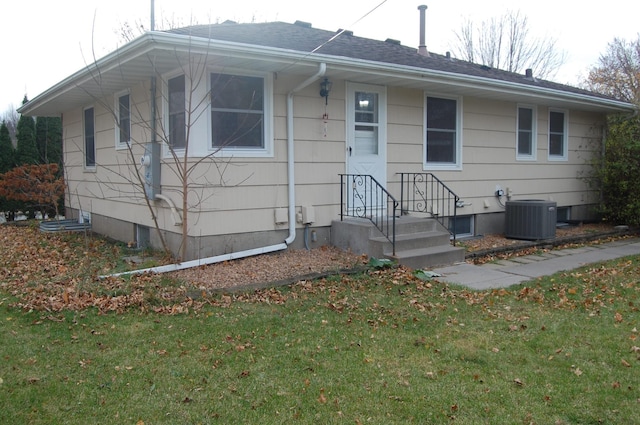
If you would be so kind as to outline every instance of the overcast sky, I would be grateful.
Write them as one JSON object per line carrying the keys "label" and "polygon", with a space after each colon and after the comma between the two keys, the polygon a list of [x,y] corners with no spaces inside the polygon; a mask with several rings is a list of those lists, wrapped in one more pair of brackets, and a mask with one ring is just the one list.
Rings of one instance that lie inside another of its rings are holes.
{"label": "overcast sky", "polygon": [[[314,27],[329,30],[350,29],[358,36],[383,40],[389,38],[400,40],[403,45],[417,47],[419,40],[419,13],[416,6],[424,4],[428,5],[427,16],[426,43],[429,50],[441,54],[453,49],[455,34],[466,17],[478,21],[503,14],[508,10],[518,10],[529,19],[529,26],[537,36],[557,38],[558,47],[567,53],[566,65],[557,73],[555,81],[576,85],[615,37],[636,40],[640,31],[640,2],[633,0],[611,0],[595,3],[554,0],[521,1],[477,0],[337,0],[310,1],[298,0],[155,0],[156,21],[167,20],[187,25],[194,19],[201,24],[226,21],[253,22],[282,21],[292,23],[299,20],[311,23]],[[0,115],[12,105],[17,108],[25,94],[31,99],[90,63],[115,49],[122,42],[117,33],[124,22],[143,24],[148,29],[151,0],[2,0],[0,36],[3,42],[0,76]]]}

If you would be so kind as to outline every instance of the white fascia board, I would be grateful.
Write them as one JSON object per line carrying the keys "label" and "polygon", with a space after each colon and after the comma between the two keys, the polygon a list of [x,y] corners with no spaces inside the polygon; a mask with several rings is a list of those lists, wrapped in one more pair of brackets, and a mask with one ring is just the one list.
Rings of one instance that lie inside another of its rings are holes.
{"label": "white fascia board", "polygon": [[322,61],[329,66],[356,73],[363,72],[384,77],[406,79],[418,82],[442,84],[515,96],[522,95],[539,99],[540,102],[551,101],[565,102],[626,112],[636,111],[635,105],[625,102],[541,87],[536,87],[488,78],[408,66],[377,62],[338,56],[259,46],[163,32],[148,32],[72,75],[41,94],[20,108],[18,112],[27,114],[32,110],[63,93],[95,78],[96,71],[104,72],[123,65],[130,60],[155,51],[170,51],[197,54],[223,53],[239,57],[243,56],[276,62],[293,63],[315,66]]}
{"label": "white fascia board", "polygon": [[543,87],[533,87],[528,85],[502,81],[484,77],[473,76],[436,70],[360,60],[347,58],[337,61],[335,56],[323,57],[317,54],[316,58],[321,58],[330,65],[337,66],[341,65],[346,69],[370,70],[378,75],[397,78],[399,77],[421,82],[430,83],[447,84],[472,89],[515,95],[524,95],[538,98],[542,101],[561,101],[631,112],[636,110],[636,106],[627,102],[593,96],[585,94],[575,93]]}
{"label": "white fascia board", "polygon": [[46,90],[24,105],[18,108],[18,112],[26,114],[53,99],[71,90],[80,86],[86,82],[98,78],[101,73],[125,63],[132,58],[140,56],[153,50],[148,34],[146,34],[119,48],[93,63],[88,65]]}

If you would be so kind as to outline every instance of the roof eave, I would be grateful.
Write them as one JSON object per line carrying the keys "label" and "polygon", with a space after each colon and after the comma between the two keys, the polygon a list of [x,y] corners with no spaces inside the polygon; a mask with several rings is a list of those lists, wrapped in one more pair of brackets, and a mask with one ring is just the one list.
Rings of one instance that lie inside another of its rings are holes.
{"label": "roof eave", "polygon": [[30,116],[32,112],[42,107],[64,93],[74,88],[80,87],[82,83],[95,78],[106,69],[112,66],[114,62],[121,64],[126,62],[128,57],[144,54],[144,50],[149,50],[153,42],[153,33],[147,33],[141,36],[88,65],[51,87],[23,105],[18,108],[17,112]]}
{"label": "roof eave", "polygon": [[632,112],[636,110],[635,105],[616,100],[548,88],[444,71],[330,55],[216,40],[163,32],[148,32],[68,77],[19,108],[18,112],[29,115],[41,108],[66,92],[96,78],[99,74],[121,66],[130,60],[155,51],[172,51],[197,54],[209,54],[212,48],[221,53],[250,56],[264,60],[284,63],[288,62],[311,66],[319,62],[327,63],[330,74],[331,68],[347,71],[355,76],[359,73],[368,73],[392,80],[407,80],[419,85],[439,84],[453,87],[512,97],[522,96],[539,102],[563,103],[586,109],[609,113],[614,112]]}
{"label": "roof eave", "polygon": [[329,66],[347,68],[356,68],[361,71],[366,70],[390,77],[402,76],[402,78],[421,82],[448,85],[476,90],[506,94],[514,96],[522,96],[532,99],[538,99],[539,103],[561,102],[578,106],[589,109],[600,109],[604,112],[633,112],[637,110],[637,106],[631,103],[602,97],[595,95],[583,94],[549,88],[498,80],[486,77],[481,77],[417,67],[406,66],[347,58],[335,60],[335,56],[314,55],[316,59],[326,62]]}

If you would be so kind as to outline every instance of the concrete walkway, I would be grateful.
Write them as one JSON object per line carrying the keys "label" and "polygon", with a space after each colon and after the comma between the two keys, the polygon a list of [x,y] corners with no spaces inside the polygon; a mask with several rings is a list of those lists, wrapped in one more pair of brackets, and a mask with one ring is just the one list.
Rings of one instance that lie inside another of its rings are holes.
{"label": "concrete walkway", "polygon": [[481,290],[506,287],[543,276],[574,269],[593,263],[610,260],[627,256],[640,254],[640,237],[639,238],[625,239],[603,244],[570,249],[554,250],[539,255],[535,254],[479,265],[463,263],[434,269],[434,272],[441,274],[438,280],[450,283],[460,284],[473,289]]}

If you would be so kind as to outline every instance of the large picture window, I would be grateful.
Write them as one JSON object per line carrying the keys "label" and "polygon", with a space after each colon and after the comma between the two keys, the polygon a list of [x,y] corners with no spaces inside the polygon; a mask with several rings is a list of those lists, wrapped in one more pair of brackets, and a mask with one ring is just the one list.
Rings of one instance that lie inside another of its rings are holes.
{"label": "large picture window", "polygon": [[169,144],[172,149],[185,149],[186,145],[186,111],[185,76],[181,75],[168,80],[168,128]]}
{"label": "large picture window", "polygon": [[265,79],[261,77],[211,73],[211,123],[212,149],[242,149],[246,150],[259,149],[265,149],[266,144],[265,135]]}
{"label": "large picture window", "polygon": [[548,154],[550,160],[566,160],[567,158],[568,141],[567,128],[567,115],[566,111],[550,109],[549,114],[549,139]]}
{"label": "large picture window", "polygon": [[120,148],[126,147],[130,143],[131,127],[130,99],[130,95],[127,91],[126,93],[122,93],[116,96],[116,115],[118,120],[116,123],[116,146]]}
{"label": "large picture window", "polygon": [[425,167],[430,168],[459,168],[461,164],[460,127],[459,100],[455,98],[449,98],[426,96],[425,107],[425,126],[426,130],[425,139]]}
{"label": "large picture window", "polygon": [[94,112],[94,108],[90,107],[85,109],[83,113],[84,140],[85,156],[85,167],[90,168],[94,168],[96,164],[95,130]]}
{"label": "large picture window", "polygon": [[518,160],[536,160],[536,111],[535,107],[529,106],[518,106],[517,127],[516,154]]}

